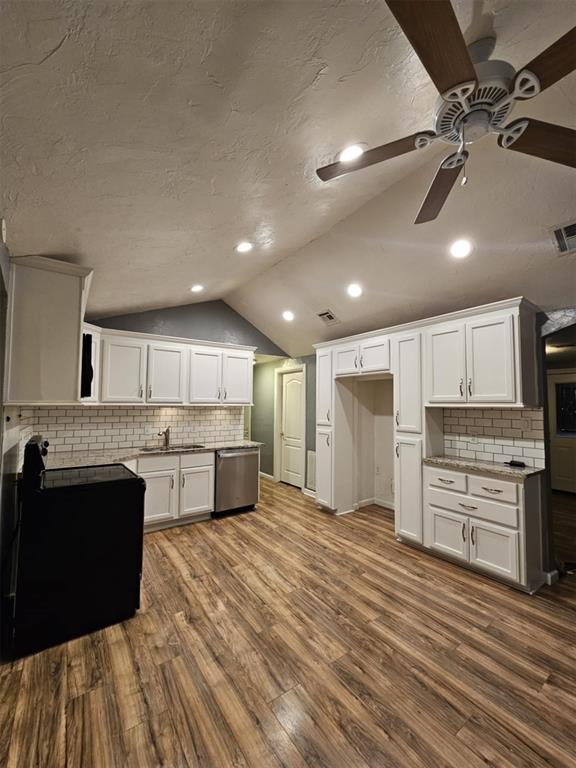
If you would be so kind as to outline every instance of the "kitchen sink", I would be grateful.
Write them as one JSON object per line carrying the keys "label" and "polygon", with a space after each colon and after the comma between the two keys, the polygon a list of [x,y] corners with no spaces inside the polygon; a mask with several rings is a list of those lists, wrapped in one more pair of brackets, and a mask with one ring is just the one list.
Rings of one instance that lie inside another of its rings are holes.
{"label": "kitchen sink", "polygon": [[202,444],[185,444],[181,445],[176,445],[168,447],[145,447],[140,449],[140,452],[145,453],[160,453],[179,452],[183,452],[187,450],[200,449],[206,447]]}

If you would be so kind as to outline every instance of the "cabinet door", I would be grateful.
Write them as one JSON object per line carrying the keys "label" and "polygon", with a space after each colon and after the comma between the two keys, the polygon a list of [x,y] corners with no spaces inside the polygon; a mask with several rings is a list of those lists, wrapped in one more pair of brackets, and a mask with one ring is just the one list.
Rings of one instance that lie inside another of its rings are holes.
{"label": "cabinet door", "polygon": [[335,376],[356,374],[360,373],[359,364],[359,348],[357,344],[339,347],[333,350],[334,372]]}
{"label": "cabinet door", "polygon": [[420,333],[402,336],[395,340],[394,402],[396,428],[397,432],[422,432],[422,392],[421,369],[421,337]]}
{"label": "cabinet door", "polygon": [[468,520],[466,516],[428,505],[425,511],[424,530],[424,541],[425,545],[436,551],[467,562],[469,558],[468,545]]}
{"label": "cabinet door", "polygon": [[388,337],[377,337],[360,343],[359,362],[360,368],[363,373],[385,371],[390,370],[390,341]]}
{"label": "cabinet door", "polygon": [[470,563],[489,572],[518,581],[519,577],[519,548],[518,544],[519,532],[495,524],[482,521],[474,518],[470,518]]}
{"label": "cabinet door", "polygon": [[215,350],[192,349],[190,353],[190,382],[189,397],[191,403],[217,403],[221,402],[222,352]]}
{"label": "cabinet door", "polygon": [[196,516],[209,517],[209,513],[214,510],[214,465],[189,468],[181,470],[180,507],[180,516]]}
{"label": "cabinet door", "polygon": [[333,449],[332,430],[328,429],[318,429],[316,433],[316,499],[317,503],[329,508],[333,508]]}
{"label": "cabinet door", "polygon": [[102,360],[101,401],[106,402],[124,402],[129,403],[144,402],[144,386],[146,371],[146,344],[140,341],[120,338],[104,337],[102,341],[103,349]]}
{"label": "cabinet door", "polygon": [[513,322],[512,315],[491,318],[487,317],[466,323],[467,384],[468,402],[497,403],[515,401],[515,380]]}
{"label": "cabinet door", "polygon": [[422,438],[397,437],[395,447],[395,527],[397,535],[421,543],[423,539],[422,500]]}
{"label": "cabinet door", "polygon": [[147,473],[142,473],[141,477],[145,479],[146,485],[144,512],[144,520],[146,524],[176,519],[178,515],[177,496],[177,481],[178,471],[161,470]]}
{"label": "cabinet door", "polygon": [[150,344],[148,348],[148,379],[147,402],[158,403],[183,403],[185,398],[186,350],[175,346],[156,344]]}
{"label": "cabinet door", "polygon": [[316,421],[318,425],[332,425],[332,393],[333,387],[332,364],[332,350],[319,350],[317,354],[316,383]]}
{"label": "cabinet door", "polygon": [[92,335],[91,353],[91,363],[93,372],[93,376],[90,396],[81,398],[83,402],[98,402],[100,398],[100,376],[101,368],[100,364],[101,352],[101,337],[99,333],[96,333],[92,329],[84,331]]}
{"label": "cabinet door", "polygon": [[223,352],[223,359],[222,388],[222,402],[225,404],[245,404],[250,405],[252,401],[253,359],[253,354],[250,352]]}
{"label": "cabinet door", "polygon": [[450,403],[466,402],[466,371],[465,330],[464,325],[443,327],[433,328],[427,334],[427,362],[428,372],[427,381],[429,402]]}

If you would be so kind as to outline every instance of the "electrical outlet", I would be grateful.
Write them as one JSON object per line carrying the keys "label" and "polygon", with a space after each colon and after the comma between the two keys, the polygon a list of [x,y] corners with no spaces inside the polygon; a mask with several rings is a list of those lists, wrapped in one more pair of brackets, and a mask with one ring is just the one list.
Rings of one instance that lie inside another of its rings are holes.
{"label": "electrical outlet", "polygon": [[467,437],[467,441],[474,444],[478,443],[478,436],[476,435],[470,435]]}
{"label": "electrical outlet", "polygon": [[376,465],[375,468],[375,473],[376,475],[380,475],[381,473],[381,469],[380,465]]}

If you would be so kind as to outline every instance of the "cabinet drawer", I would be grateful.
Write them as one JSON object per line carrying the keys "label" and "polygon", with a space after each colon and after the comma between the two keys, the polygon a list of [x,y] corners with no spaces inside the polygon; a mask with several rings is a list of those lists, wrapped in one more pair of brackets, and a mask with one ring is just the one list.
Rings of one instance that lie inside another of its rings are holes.
{"label": "cabinet drawer", "polygon": [[466,493],[467,489],[467,474],[441,469],[431,468],[426,469],[426,477],[428,485],[459,492]]}
{"label": "cabinet drawer", "polygon": [[489,521],[512,527],[518,527],[518,508],[466,495],[429,488],[427,492],[428,503],[439,507],[476,517]]}
{"label": "cabinet drawer", "polygon": [[182,454],[180,457],[180,465],[182,469],[188,468],[199,467],[214,466],[215,460],[215,456],[214,452],[206,452],[202,453],[198,453]]}
{"label": "cabinet drawer", "polygon": [[179,457],[176,455],[154,455],[152,456],[146,456],[138,459],[138,473],[154,471],[169,470],[178,470]]}
{"label": "cabinet drawer", "polygon": [[498,501],[508,502],[514,504],[518,503],[518,486],[514,483],[495,479],[491,479],[470,475],[468,481],[469,493],[473,495],[492,499]]}

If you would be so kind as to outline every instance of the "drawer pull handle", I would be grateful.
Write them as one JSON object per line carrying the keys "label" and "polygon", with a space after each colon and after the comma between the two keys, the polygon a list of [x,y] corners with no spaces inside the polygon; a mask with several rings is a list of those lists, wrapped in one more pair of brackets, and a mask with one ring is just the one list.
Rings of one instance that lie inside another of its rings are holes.
{"label": "drawer pull handle", "polygon": [[360,368],[363,368],[363,355],[361,355],[360,358]]}
{"label": "drawer pull handle", "polygon": [[501,489],[496,489],[488,487],[482,486],[482,490],[486,491],[487,492],[495,494],[499,494],[503,492],[502,491]]}
{"label": "drawer pull handle", "polygon": [[445,484],[454,484],[455,481],[453,480],[442,478],[438,477],[440,478],[437,478],[439,481]]}
{"label": "drawer pull handle", "polygon": [[460,502],[459,505],[460,506],[465,509],[470,510],[477,510],[478,508],[476,506],[470,505],[465,504]]}
{"label": "drawer pull handle", "polygon": [[475,545],[474,532],[475,529],[474,526],[472,526],[471,531],[471,542],[473,546]]}
{"label": "drawer pull handle", "polygon": [[470,377],[468,380],[468,389],[469,397],[472,397],[472,380]]}
{"label": "drawer pull handle", "polygon": [[358,368],[358,364],[357,357],[355,357],[354,361],[354,365],[356,369]]}
{"label": "drawer pull handle", "polygon": [[466,524],[464,521],[462,524],[462,539],[465,543],[466,539]]}
{"label": "drawer pull handle", "polygon": [[327,410],[326,420],[329,422],[330,422],[330,409]]}

